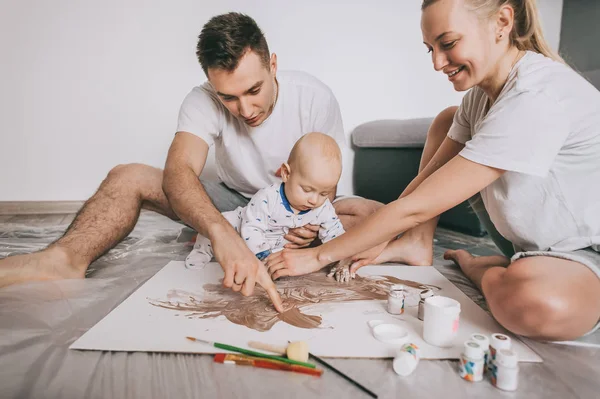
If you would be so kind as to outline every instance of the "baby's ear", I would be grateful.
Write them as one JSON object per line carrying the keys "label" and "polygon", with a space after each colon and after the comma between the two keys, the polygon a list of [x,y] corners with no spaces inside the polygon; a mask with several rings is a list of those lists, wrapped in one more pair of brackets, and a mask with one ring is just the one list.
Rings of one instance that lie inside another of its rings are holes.
{"label": "baby's ear", "polygon": [[291,169],[288,163],[283,163],[280,168],[281,177],[283,182],[285,183],[288,180],[291,173]]}

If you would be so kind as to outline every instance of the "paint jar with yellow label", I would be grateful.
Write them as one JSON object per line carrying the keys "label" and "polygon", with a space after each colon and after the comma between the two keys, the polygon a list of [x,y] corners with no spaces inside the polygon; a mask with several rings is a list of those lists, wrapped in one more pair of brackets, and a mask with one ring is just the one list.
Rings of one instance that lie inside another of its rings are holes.
{"label": "paint jar with yellow label", "polygon": [[397,284],[391,286],[389,292],[388,296],[387,309],[388,313],[393,314],[402,314],[404,313],[405,289],[403,285]]}

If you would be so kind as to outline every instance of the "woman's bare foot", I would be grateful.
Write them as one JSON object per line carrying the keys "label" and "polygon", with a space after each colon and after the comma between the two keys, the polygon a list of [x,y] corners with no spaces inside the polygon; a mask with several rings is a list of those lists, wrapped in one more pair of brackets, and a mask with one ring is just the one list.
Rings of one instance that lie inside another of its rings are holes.
{"label": "woman's bare foot", "polygon": [[376,259],[377,263],[394,262],[414,266],[431,266],[433,263],[433,241],[420,237],[408,234],[406,234],[389,243],[380,256]]}
{"label": "woman's bare foot", "polygon": [[503,256],[498,255],[490,256],[480,256],[476,257],[465,250],[461,249],[456,250],[449,250],[444,253],[444,259],[451,260],[460,267],[464,274],[481,290],[481,281],[485,272],[492,267],[506,267],[510,264],[510,260]]}
{"label": "woman's bare foot", "polygon": [[42,251],[30,254],[11,256],[0,260],[0,287],[32,281],[84,278],[85,276],[86,265],[77,265],[66,251],[56,246],[52,246]]}
{"label": "woman's bare foot", "polygon": [[462,249],[456,250],[447,250],[442,257],[446,260],[451,260],[458,266],[463,267],[463,265],[468,268],[467,266],[470,266],[470,263],[475,257],[467,251]]}

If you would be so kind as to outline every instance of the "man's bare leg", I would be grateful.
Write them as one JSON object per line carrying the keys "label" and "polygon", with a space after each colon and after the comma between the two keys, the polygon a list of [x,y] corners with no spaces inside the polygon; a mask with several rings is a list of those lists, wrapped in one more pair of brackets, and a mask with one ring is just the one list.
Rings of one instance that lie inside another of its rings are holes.
{"label": "man's bare leg", "polygon": [[119,165],[111,170],[94,195],[83,206],[63,236],[43,250],[32,254],[13,256],[0,260],[0,287],[35,280],[49,280],[71,278],[83,278],[90,263],[115,246],[131,232],[137,221],[142,208],[153,210],[172,218],[176,218],[162,189],[162,170],[139,164]]}
{"label": "man's bare leg", "polygon": [[[412,229],[407,231],[399,238],[391,242],[377,260],[378,263],[395,262],[417,266],[428,266],[433,264],[433,239],[439,216]],[[447,135],[453,120],[457,107],[450,107],[439,114],[434,120],[429,130],[420,163],[419,168],[419,173],[427,166],[441,145]]]}
{"label": "man's bare leg", "polygon": [[361,198],[348,198],[346,199],[341,199],[333,204],[337,214],[345,230],[348,230],[373,213],[385,204],[377,201]]}
{"label": "man's bare leg", "polygon": [[570,340],[581,336],[592,329],[600,318],[600,279],[586,266],[577,262],[557,258],[541,256],[521,258],[511,263],[507,258],[500,256],[489,256],[475,257],[464,250],[453,250],[445,252],[444,257],[452,260],[459,265],[465,274],[484,294],[490,310],[497,321],[513,333],[537,339],[552,340]]}

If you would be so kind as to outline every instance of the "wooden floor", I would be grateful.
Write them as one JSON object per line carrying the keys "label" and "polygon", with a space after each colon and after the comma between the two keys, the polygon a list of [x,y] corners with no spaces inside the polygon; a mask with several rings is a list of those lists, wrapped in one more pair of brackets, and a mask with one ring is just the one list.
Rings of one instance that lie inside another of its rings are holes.
{"label": "wooden floor", "polygon": [[[183,226],[150,212],[143,212],[141,219],[131,236],[113,250],[90,266],[88,277],[81,283],[64,281],[46,286],[33,284],[25,286],[0,289],[0,398],[42,397],[133,397],[155,398],[168,397],[188,398],[201,397],[266,397],[280,395],[297,398],[366,397],[363,393],[334,374],[327,372],[320,378],[288,375],[245,367],[227,368],[215,366],[209,356],[174,354],[81,352],[68,351],[68,345],[101,319],[171,259],[182,259],[190,251],[181,238]],[[600,398],[600,350],[523,340],[544,359],[544,364],[521,364],[520,389],[515,393],[502,392],[492,387],[489,382],[469,383],[458,378],[456,361],[423,361],[411,376],[402,378],[393,373],[390,360],[330,359],[331,363],[376,392],[382,397],[499,398],[511,397],[542,398]],[[74,214],[0,216],[0,258],[39,249],[58,238],[74,218]],[[458,268],[443,260],[443,253],[448,249],[464,248],[477,255],[499,254],[489,237],[478,238],[440,228],[435,235],[434,266],[479,305],[487,309],[484,298]]]}

